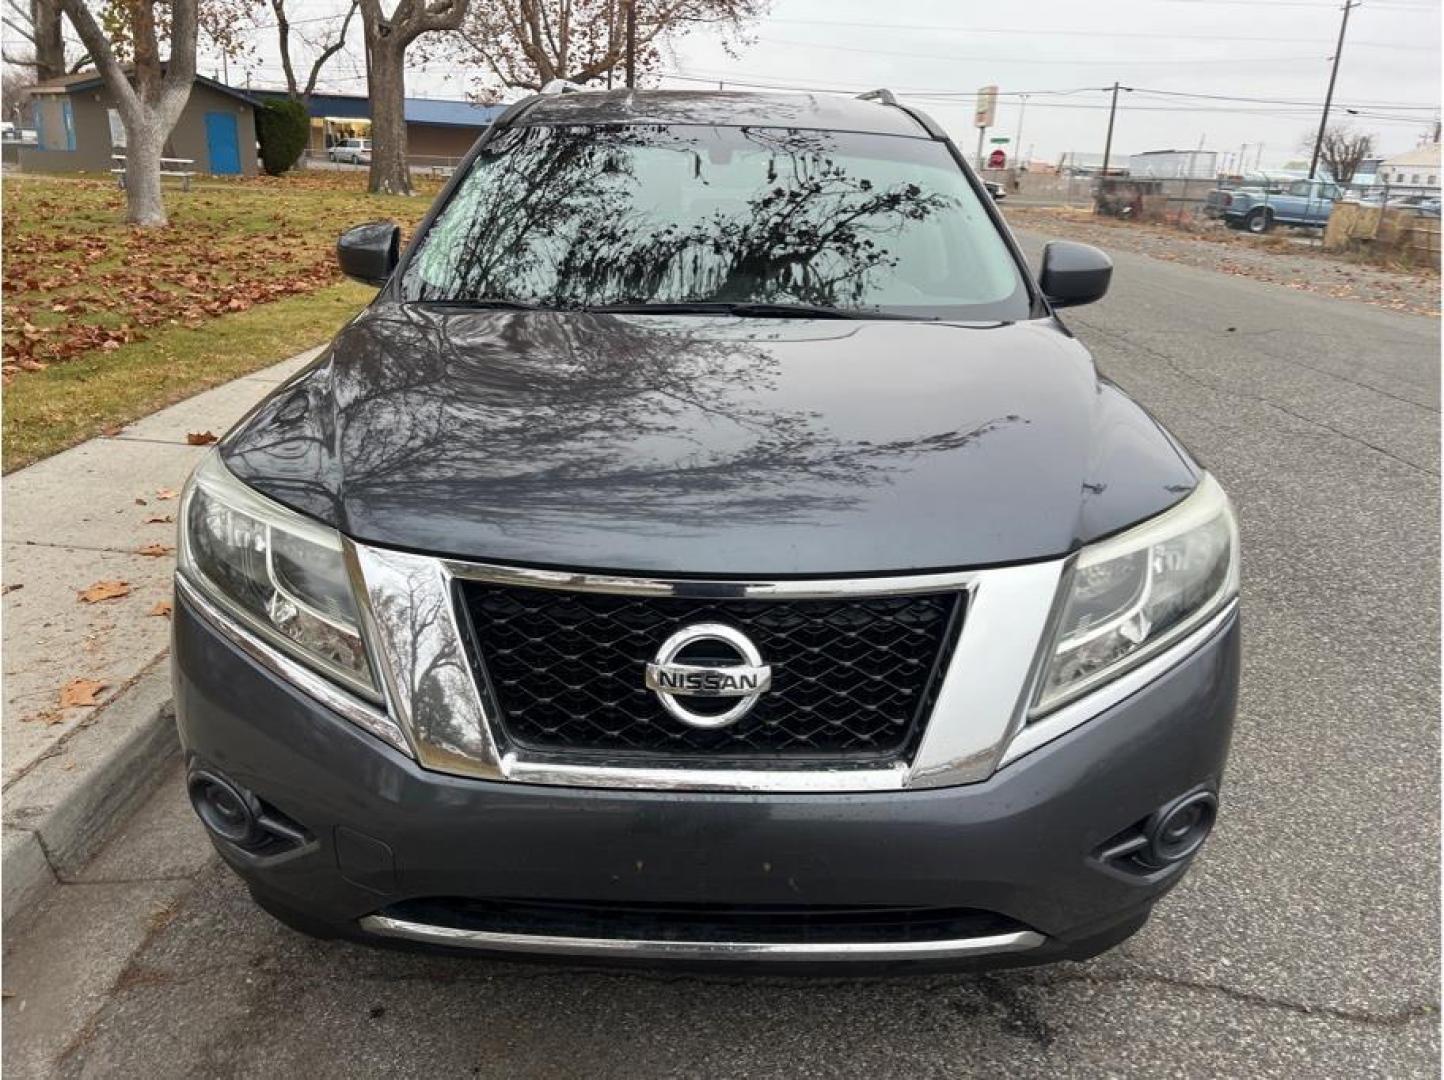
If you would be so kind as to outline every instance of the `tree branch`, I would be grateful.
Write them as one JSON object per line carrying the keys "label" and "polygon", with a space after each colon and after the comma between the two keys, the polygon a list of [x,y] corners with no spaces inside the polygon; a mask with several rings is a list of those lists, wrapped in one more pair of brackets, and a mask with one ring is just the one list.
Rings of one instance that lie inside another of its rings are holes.
{"label": "tree branch", "polygon": [[[83,0],[60,0],[61,9],[71,22],[97,67],[109,91],[122,111],[128,110],[135,118],[141,115],[141,100],[125,76],[108,39]],[[194,61],[194,46],[192,46],[192,64]]]}
{"label": "tree branch", "polygon": [[309,101],[315,90],[321,70],[330,58],[345,48],[350,22],[359,9],[359,0],[353,0],[344,18],[338,37],[334,43],[325,47],[312,65],[302,99]]}

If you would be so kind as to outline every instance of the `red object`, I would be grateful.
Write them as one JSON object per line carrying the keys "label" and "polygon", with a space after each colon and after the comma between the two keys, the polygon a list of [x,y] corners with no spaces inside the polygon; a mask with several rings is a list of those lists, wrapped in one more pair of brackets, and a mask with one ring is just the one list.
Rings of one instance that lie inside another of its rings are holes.
{"label": "red object", "polygon": [[987,166],[990,169],[1001,169],[1005,167],[1006,163],[1006,154],[1001,148],[992,150],[989,156]]}

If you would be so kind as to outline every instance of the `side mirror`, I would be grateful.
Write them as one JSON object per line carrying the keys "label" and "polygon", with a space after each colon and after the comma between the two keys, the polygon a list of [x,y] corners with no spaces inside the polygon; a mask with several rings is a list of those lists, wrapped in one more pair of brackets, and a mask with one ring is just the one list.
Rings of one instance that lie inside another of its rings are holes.
{"label": "side mirror", "polygon": [[1053,241],[1044,246],[1039,284],[1045,296],[1055,308],[1088,304],[1100,299],[1108,292],[1113,268],[1111,260],[1104,252],[1092,246],[1075,242]]}
{"label": "side mirror", "polygon": [[400,227],[391,221],[377,221],[356,226],[343,233],[337,242],[337,257],[340,268],[345,275],[360,282],[379,287],[385,284],[399,261]]}

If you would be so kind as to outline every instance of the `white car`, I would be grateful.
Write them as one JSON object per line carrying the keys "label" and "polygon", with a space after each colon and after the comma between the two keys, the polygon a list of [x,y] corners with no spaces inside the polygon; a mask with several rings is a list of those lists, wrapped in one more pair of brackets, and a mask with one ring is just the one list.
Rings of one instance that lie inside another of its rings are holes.
{"label": "white car", "polygon": [[354,164],[369,164],[371,160],[371,140],[363,138],[346,139],[331,147],[328,151],[328,156],[332,162],[348,162]]}

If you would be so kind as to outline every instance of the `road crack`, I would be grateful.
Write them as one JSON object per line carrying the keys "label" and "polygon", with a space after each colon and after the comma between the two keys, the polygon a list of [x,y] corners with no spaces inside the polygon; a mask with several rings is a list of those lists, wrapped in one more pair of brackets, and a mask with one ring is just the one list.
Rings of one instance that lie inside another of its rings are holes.
{"label": "road crack", "polygon": [[1198,386],[1224,397],[1240,401],[1249,401],[1281,413],[1328,434],[1374,451],[1420,474],[1437,479],[1440,473],[1420,465],[1384,447],[1313,417],[1308,416],[1264,397],[1222,387],[1199,377],[1166,352],[1134,340],[1124,333],[1104,329],[1093,324],[1082,323],[1089,332],[1145,354],[1160,362],[1174,373]]}

